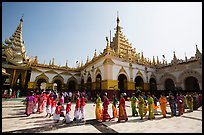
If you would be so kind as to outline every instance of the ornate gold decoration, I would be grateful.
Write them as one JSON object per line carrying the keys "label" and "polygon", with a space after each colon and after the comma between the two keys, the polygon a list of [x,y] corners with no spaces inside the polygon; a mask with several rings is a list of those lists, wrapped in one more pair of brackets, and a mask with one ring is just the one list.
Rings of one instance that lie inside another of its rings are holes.
{"label": "ornate gold decoration", "polygon": [[113,59],[108,58],[104,60],[103,64],[116,64],[111,60]]}

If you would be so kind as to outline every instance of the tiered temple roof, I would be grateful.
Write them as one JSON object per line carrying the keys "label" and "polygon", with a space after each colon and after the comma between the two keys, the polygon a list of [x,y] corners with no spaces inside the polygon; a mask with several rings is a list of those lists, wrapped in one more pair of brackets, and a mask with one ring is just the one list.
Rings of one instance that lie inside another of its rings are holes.
{"label": "tiered temple roof", "polygon": [[22,24],[23,20],[22,17],[20,20],[20,24],[18,26],[16,30],[8,40],[8,37],[2,45],[2,58],[7,60],[9,62],[15,65],[25,65],[26,62],[27,64],[28,59],[26,55],[26,51],[24,46],[24,42],[22,36]]}

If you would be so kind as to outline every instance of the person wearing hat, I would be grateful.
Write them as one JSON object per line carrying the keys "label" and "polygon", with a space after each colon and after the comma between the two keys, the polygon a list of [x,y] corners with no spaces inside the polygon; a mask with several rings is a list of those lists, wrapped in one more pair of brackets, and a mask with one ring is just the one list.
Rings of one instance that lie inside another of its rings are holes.
{"label": "person wearing hat", "polygon": [[123,93],[122,92],[121,97],[119,101],[119,114],[118,121],[116,122],[121,122],[119,121],[123,120],[127,121],[128,119],[125,107],[125,100],[124,96],[127,94]]}
{"label": "person wearing hat", "polygon": [[79,120],[80,116],[80,102],[79,93],[77,93],[76,96],[76,104],[74,113],[74,117],[73,121]]}
{"label": "person wearing hat", "polygon": [[107,97],[107,93],[105,93],[103,97],[103,113],[102,117],[103,115],[103,120],[101,121],[106,122],[104,121],[109,120],[110,122],[111,119],[109,114],[108,113],[108,106],[110,103],[108,98]]}
{"label": "person wearing hat", "polygon": [[138,99],[135,97],[135,93],[132,93],[131,101],[132,115],[133,116],[138,116],[138,113],[136,109],[136,103]]}

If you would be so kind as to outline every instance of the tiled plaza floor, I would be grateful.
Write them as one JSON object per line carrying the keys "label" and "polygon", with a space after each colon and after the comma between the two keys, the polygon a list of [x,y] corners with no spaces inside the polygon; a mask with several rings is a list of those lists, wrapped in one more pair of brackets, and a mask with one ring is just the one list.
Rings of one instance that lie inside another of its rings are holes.
{"label": "tiled plaza floor", "polygon": [[[178,116],[174,117],[170,117],[170,110],[169,105],[167,109],[168,115],[167,113],[167,118],[162,118],[162,115],[156,115],[156,118],[153,120],[147,120],[148,113],[144,120],[140,120],[140,117],[132,117],[131,114],[130,102],[126,102],[127,107],[128,121],[126,122],[116,123],[117,119],[112,119],[111,121],[107,122],[100,123],[95,120],[95,107],[93,103],[87,103],[85,110],[85,116],[86,122],[65,124],[60,122],[61,123],[54,123],[52,118],[45,118],[46,113],[38,114],[33,114],[28,117],[24,114],[25,110],[25,106],[20,100],[13,101],[2,101],[2,132],[23,133],[29,132],[30,133],[35,133],[39,132],[48,133],[202,133],[202,106],[197,110],[193,112],[188,112],[188,109],[186,109],[184,114],[180,117]],[[73,118],[74,112],[75,102],[72,105],[71,117]],[[112,112],[111,105],[109,105],[109,113],[112,118]],[[160,112],[160,109],[157,110]]]}

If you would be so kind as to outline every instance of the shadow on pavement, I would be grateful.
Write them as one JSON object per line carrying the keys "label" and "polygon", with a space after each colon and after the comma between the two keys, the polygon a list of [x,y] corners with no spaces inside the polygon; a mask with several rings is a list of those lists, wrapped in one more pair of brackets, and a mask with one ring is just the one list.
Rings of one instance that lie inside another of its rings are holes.
{"label": "shadow on pavement", "polygon": [[[44,125],[45,123],[41,124],[35,124],[40,126],[38,127],[36,127],[27,129],[23,129],[11,131],[5,132],[6,133],[37,133],[47,131],[54,130],[62,128],[77,126],[82,125],[91,125],[98,129],[100,132],[105,133],[117,133],[116,131],[112,129],[107,127],[105,124],[101,123],[94,119],[90,120],[88,120],[84,122],[72,122],[68,124],[64,123],[46,123],[46,124],[50,124],[49,125],[43,126],[41,125]],[[38,122],[40,122],[39,120]]]}
{"label": "shadow on pavement", "polygon": [[15,118],[28,117],[25,115],[18,116],[20,115],[16,116],[14,116],[2,117],[2,119],[6,119]]}

